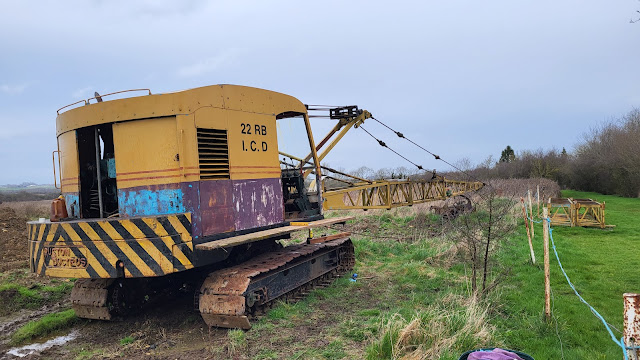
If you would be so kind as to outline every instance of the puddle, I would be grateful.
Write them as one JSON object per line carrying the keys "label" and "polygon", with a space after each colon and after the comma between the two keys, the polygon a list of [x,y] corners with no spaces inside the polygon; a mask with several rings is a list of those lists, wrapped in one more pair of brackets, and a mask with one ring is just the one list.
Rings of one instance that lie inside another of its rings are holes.
{"label": "puddle", "polygon": [[27,345],[11,349],[6,353],[17,357],[24,357],[31,354],[45,350],[54,346],[59,346],[64,344],[76,338],[78,334],[77,331],[73,331],[67,335],[54,338],[43,343],[36,343]]}

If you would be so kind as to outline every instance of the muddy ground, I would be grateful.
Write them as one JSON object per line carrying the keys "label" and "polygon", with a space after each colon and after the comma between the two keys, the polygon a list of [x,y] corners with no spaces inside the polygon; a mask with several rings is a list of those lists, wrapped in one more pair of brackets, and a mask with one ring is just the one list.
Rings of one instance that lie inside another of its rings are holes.
{"label": "muddy ground", "polygon": [[[239,341],[230,341],[228,330],[208,329],[194,308],[192,294],[185,294],[176,298],[165,301],[128,318],[110,322],[79,319],[73,327],[61,330],[44,339],[36,339],[33,343],[41,343],[49,339],[74,332],[78,336],[66,344],[29,355],[25,359],[88,359],[92,358],[167,359],[249,359],[310,358],[363,358],[366,343],[357,341],[341,342],[337,355],[330,351],[340,324],[353,312],[350,301],[321,300],[313,302],[309,311],[302,311],[306,315],[283,318],[266,316],[260,321]],[[39,285],[55,286],[66,280],[37,277],[29,272],[26,222],[47,215],[48,202],[3,203],[0,208],[0,284],[17,284],[32,289],[38,289]],[[35,309],[22,308],[0,317],[0,359],[13,359],[18,358],[6,352],[11,349],[10,338],[14,331],[31,320],[37,320],[46,314],[71,308],[67,295],[57,301],[44,301],[43,305]],[[345,299],[360,299],[369,297],[370,288],[360,286],[351,288]],[[5,303],[12,301],[11,296],[17,296],[17,291],[0,291]],[[372,300],[371,305],[376,306],[376,300]]]}

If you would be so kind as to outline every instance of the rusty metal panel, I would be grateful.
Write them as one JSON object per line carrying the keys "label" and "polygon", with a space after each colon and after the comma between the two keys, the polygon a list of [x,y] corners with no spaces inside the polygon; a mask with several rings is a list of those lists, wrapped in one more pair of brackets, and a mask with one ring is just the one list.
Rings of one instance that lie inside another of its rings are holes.
{"label": "rusty metal panel", "polygon": [[248,180],[233,180],[233,199],[235,214],[235,226],[236,230],[241,230],[265,226],[280,223],[284,220],[284,209],[281,180],[279,178]]}
{"label": "rusty metal panel", "polygon": [[199,309],[201,313],[208,313],[230,315],[238,316],[239,315],[244,315],[245,309],[245,297],[240,295],[217,294],[207,293],[203,293],[199,301]]}
{"label": "rusty metal panel", "polygon": [[224,293],[225,294],[242,295],[244,291],[247,287],[250,281],[250,278],[246,276],[229,276],[225,277],[212,277],[207,280],[207,291],[210,291],[214,294]]}
{"label": "rusty metal panel", "polygon": [[228,328],[235,328],[247,330],[251,328],[251,325],[249,321],[247,316],[232,316],[213,314],[207,314],[201,313],[202,317],[206,324],[210,327],[214,326]]}
{"label": "rusty metal panel", "polygon": [[226,232],[237,230],[235,226],[235,213],[233,201],[233,185],[231,180],[211,180],[207,181],[201,181],[199,186],[202,235],[204,236]]}
{"label": "rusty metal panel", "polygon": [[[638,347],[640,344],[640,294],[630,293],[623,294],[624,308],[624,314],[623,312],[624,322],[623,334],[624,344],[628,347]],[[640,349],[627,350],[630,359],[637,359],[640,354]]]}

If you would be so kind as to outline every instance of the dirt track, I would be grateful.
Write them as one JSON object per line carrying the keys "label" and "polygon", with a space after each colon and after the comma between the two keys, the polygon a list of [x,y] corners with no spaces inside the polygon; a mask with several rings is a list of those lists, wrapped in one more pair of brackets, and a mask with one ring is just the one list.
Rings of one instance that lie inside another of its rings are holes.
{"label": "dirt track", "polygon": [[8,270],[23,268],[28,268],[28,252],[26,226],[27,217],[17,215],[14,209],[6,207],[0,207],[0,272],[4,272]]}

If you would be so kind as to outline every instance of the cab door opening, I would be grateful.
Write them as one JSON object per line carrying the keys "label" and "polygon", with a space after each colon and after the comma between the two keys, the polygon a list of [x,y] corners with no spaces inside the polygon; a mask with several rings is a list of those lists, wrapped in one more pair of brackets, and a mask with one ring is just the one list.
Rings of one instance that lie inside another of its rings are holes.
{"label": "cab door opening", "polygon": [[118,213],[118,205],[114,146],[112,124],[103,124],[76,130],[78,145],[80,188],[80,212],[82,218],[102,218],[111,216]]}

